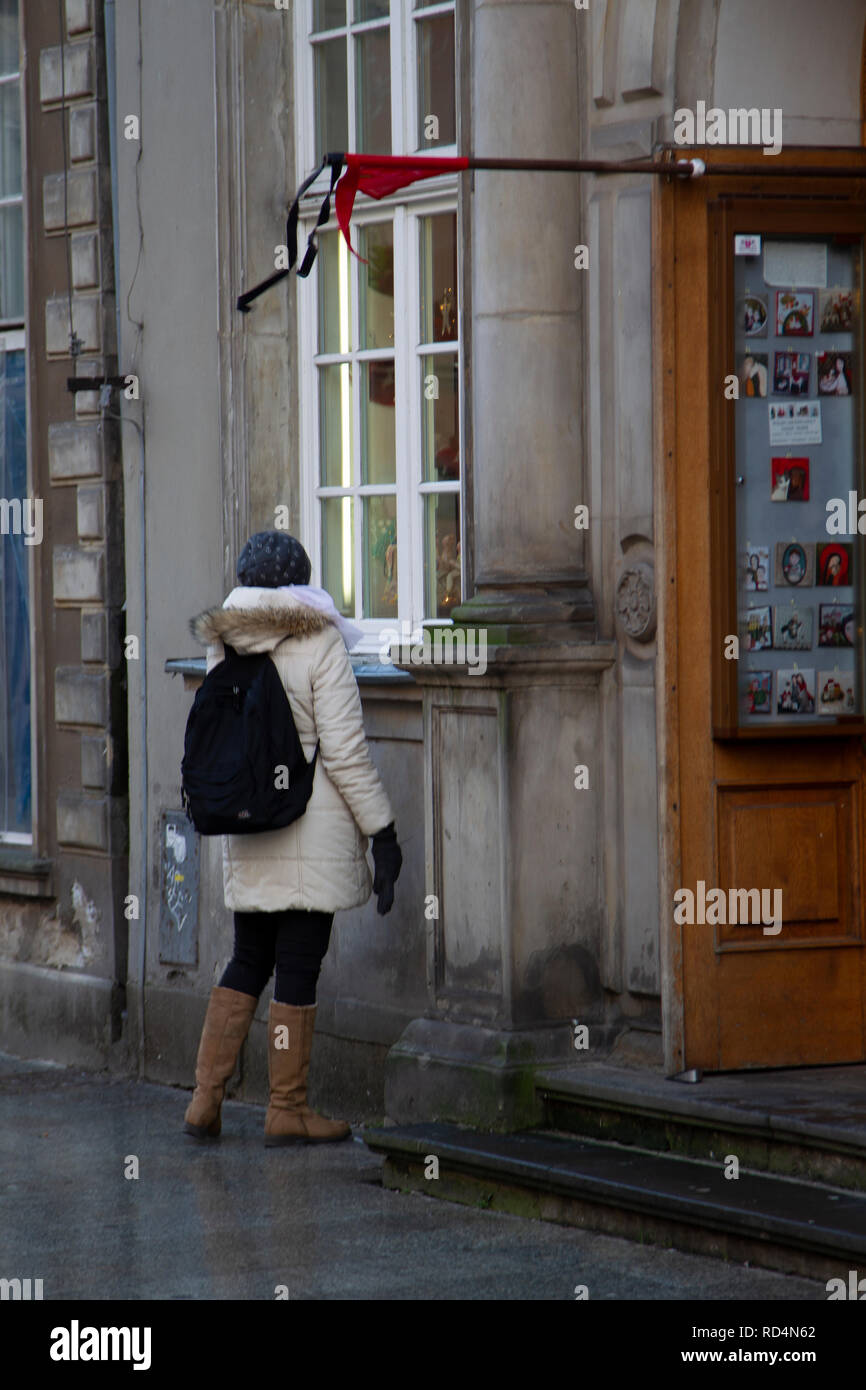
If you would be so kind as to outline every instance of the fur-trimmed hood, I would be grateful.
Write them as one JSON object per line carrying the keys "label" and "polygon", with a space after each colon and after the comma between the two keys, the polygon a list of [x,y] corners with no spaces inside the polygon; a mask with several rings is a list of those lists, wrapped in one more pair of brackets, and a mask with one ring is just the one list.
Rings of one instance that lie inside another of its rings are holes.
{"label": "fur-trimmed hood", "polygon": [[[324,591],[303,591],[307,586],[286,586],[279,588],[260,588],[241,585],[230,593],[222,606],[210,608],[191,618],[189,625],[193,636],[202,644],[208,646],[216,641],[227,642],[241,654],[269,652],[287,637],[311,635],[333,624],[342,630],[352,626],[338,614]],[[321,595],[315,605],[308,600],[311,593]]]}

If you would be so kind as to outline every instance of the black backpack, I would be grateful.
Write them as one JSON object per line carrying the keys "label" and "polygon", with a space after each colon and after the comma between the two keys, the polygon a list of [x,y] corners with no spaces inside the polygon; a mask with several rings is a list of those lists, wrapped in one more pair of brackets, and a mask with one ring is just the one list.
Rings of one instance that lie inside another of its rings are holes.
{"label": "black backpack", "polygon": [[212,669],[198,690],[186,726],[181,774],[183,806],[196,829],[202,835],[257,833],[288,826],[304,813],[311,794],[319,744],[309,764],[305,757],[282,681],[269,654],[241,655],[224,642],[225,659]]}

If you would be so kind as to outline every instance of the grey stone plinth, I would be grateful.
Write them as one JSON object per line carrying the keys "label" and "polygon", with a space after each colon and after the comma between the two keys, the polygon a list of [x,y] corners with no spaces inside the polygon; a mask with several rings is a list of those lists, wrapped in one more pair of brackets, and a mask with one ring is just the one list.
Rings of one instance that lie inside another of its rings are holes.
{"label": "grey stone plinth", "polygon": [[102,551],[57,546],[54,550],[53,560],[54,604],[75,604],[101,602],[104,596],[104,556]]}
{"label": "grey stone plinth", "polygon": [[58,667],[55,674],[55,721],[59,724],[94,726],[106,726],[108,718],[108,679],[105,673],[86,672],[76,667]]}
{"label": "grey stone plinth", "polygon": [[117,988],[110,979],[99,978],[76,970],[37,966],[24,962],[0,962],[0,1034],[5,1050],[30,1058],[44,1058],[70,1065],[99,1069],[106,1065],[111,1053],[112,1014],[115,1010]]}
{"label": "grey stone plinth", "polygon": [[506,585],[481,586],[473,597],[451,612],[455,625],[486,630],[488,642],[504,645],[528,642],[546,644],[557,642],[586,644],[596,637],[595,611],[593,599],[587,580],[567,583],[514,583]]}
{"label": "grey stone plinth", "polygon": [[101,442],[94,425],[63,422],[49,426],[49,465],[51,482],[70,481],[79,478],[98,478],[102,475],[103,459]]}
{"label": "grey stone plinth", "polygon": [[541,1105],[535,1093],[534,1080],[536,1068],[566,1063],[571,1058],[571,1026],[566,1023],[558,1026],[512,1032],[423,1018],[414,1020],[390,1050],[385,1065],[385,1103],[387,1116],[401,1125],[430,1120],[445,1120],[484,1129],[508,1131],[532,1126],[541,1120]]}
{"label": "grey stone plinth", "polygon": [[[605,1030],[605,998],[599,968],[605,908],[602,874],[604,807],[599,684],[616,659],[614,644],[485,644],[483,630],[464,634],[464,660],[443,661],[435,644],[390,650],[395,664],[409,671],[423,692],[425,776],[425,901],[434,905],[427,940],[428,1019],[455,1029],[460,1046],[442,1045],[437,1063],[412,1062],[420,1071],[393,1103],[429,1088],[427,1117],[508,1127],[532,1122],[532,1103],[525,1097],[514,1037],[567,1037],[574,1020]],[[503,1049],[468,1065],[460,1049],[474,1053],[467,1038],[486,1029]],[[407,1122],[410,1116],[389,1106],[388,1114]]]}

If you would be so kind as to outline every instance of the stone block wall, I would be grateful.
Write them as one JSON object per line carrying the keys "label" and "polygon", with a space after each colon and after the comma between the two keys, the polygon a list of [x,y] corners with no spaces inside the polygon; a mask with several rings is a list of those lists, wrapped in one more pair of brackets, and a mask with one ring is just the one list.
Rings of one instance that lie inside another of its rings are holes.
{"label": "stone block wall", "polygon": [[127,955],[126,918],[128,826],[124,630],[123,476],[120,459],[117,391],[101,409],[99,391],[68,392],[67,377],[116,375],[117,359],[106,62],[102,5],[96,0],[64,0],[62,46],[57,6],[22,5],[27,245],[29,440],[32,494],[43,499],[44,536],[34,549],[31,600],[35,681],[31,705],[35,732],[33,845],[0,847],[0,1049],[88,1064],[103,1064],[122,1051]]}

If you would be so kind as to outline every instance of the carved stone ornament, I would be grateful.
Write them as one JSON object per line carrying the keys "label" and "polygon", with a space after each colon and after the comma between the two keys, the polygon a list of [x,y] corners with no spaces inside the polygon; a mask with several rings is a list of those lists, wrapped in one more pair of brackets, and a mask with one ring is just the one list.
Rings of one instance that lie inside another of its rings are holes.
{"label": "carved stone ornament", "polygon": [[616,610],[619,621],[625,633],[637,642],[646,643],[651,642],[655,634],[657,621],[653,567],[648,563],[634,562],[622,572],[616,588]]}

